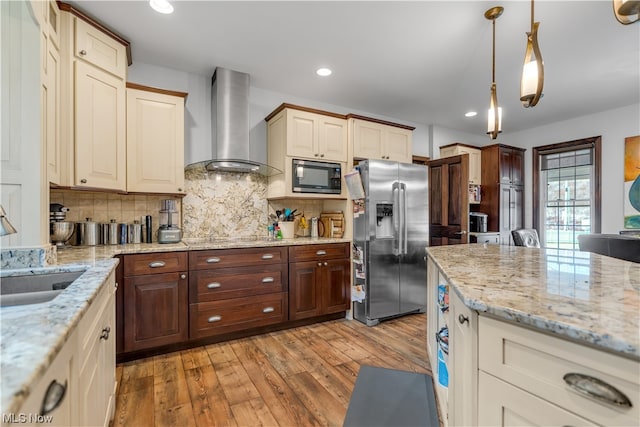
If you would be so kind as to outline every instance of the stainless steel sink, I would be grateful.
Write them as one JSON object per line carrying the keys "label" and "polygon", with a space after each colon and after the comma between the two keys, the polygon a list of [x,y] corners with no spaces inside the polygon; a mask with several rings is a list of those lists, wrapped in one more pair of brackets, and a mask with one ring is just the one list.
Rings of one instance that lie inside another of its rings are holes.
{"label": "stainless steel sink", "polygon": [[40,303],[50,301],[58,295],[80,276],[84,271],[76,272],[50,273],[16,276],[11,276],[0,279],[0,306],[10,306]]}

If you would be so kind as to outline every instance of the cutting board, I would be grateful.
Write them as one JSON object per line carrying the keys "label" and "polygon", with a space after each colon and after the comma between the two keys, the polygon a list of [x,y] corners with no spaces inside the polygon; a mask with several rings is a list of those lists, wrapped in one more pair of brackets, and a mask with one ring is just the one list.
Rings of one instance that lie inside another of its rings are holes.
{"label": "cutting board", "polygon": [[342,211],[330,211],[328,212],[322,212],[320,215],[320,219],[323,225],[324,233],[323,231],[322,237],[335,238],[341,238],[344,236],[345,226],[345,222],[344,215]]}

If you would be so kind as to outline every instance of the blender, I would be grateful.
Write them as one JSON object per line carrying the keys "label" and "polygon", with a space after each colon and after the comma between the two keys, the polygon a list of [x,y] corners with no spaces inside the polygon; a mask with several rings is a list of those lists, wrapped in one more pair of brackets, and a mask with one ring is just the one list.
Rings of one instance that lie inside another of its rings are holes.
{"label": "blender", "polygon": [[172,220],[172,215],[177,212],[175,200],[171,199],[166,199],[162,201],[162,209],[160,209],[160,214],[166,214],[166,223],[161,223],[158,232],[158,243],[176,243],[180,242],[182,235],[181,229],[177,225],[173,225]]}

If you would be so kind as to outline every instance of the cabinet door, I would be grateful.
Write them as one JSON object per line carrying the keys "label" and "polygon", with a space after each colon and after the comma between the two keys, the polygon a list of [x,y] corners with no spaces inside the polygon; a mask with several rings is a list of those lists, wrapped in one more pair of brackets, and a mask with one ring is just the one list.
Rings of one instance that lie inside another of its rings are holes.
{"label": "cabinet door", "polygon": [[499,149],[499,174],[500,178],[499,182],[502,184],[511,184],[512,179],[511,178],[512,152],[512,149],[501,147]]}
{"label": "cabinet door", "polygon": [[510,205],[509,218],[511,230],[515,230],[523,228],[524,224],[524,187],[520,186],[512,186],[510,192]]}
{"label": "cabinet door", "polygon": [[318,134],[319,138],[318,145],[318,150],[319,156],[324,160],[328,160],[340,162],[347,162],[347,124],[346,120],[328,116],[319,115],[317,119],[318,125]]}
{"label": "cabinet door", "polygon": [[495,426],[579,426],[596,425],[589,421],[509,384],[480,370],[479,374],[478,397],[478,425]]}
{"label": "cabinet door", "polygon": [[174,193],[183,191],[184,183],[184,99],[180,97],[134,89],[127,89],[127,191],[144,192]]}
{"label": "cabinet door", "polygon": [[387,126],[385,130],[384,151],[383,155],[385,159],[406,163],[411,163],[412,159],[412,134],[410,130],[388,126]]}
{"label": "cabinet door", "polygon": [[47,71],[43,88],[43,95],[42,106],[44,110],[43,115],[44,121],[42,131],[45,139],[45,143],[47,168],[47,176],[48,182],[56,184],[62,184],[61,179],[61,158],[62,152],[60,132],[61,118],[60,90],[61,78],[60,73],[61,67],[59,51],[51,42],[47,43],[46,67]]}
{"label": "cabinet door", "polygon": [[321,301],[322,297],[319,284],[321,271],[318,266],[319,261],[309,261],[307,262],[298,262],[290,264],[289,279],[290,284],[289,289],[290,304],[289,309],[289,320],[297,320],[317,316],[321,314],[322,305]]}
{"label": "cabinet door", "polygon": [[124,281],[125,290],[124,295],[124,351],[132,351],[185,341],[188,336],[188,286],[187,273],[170,273],[130,277],[126,277]]}
{"label": "cabinet door", "polygon": [[522,151],[513,149],[511,153],[511,183],[514,185],[524,185],[524,154]]}
{"label": "cabinet door", "polygon": [[449,383],[449,424],[455,426],[468,426],[477,425],[476,417],[477,411],[477,372],[478,367],[477,356],[477,344],[478,322],[477,314],[464,305],[464,304],[452,288],[450,294],[449,347],[450,378]]}
{"label": "cabinet door", "polygon": [[125,190],[126,178],[125,102],[125,86],[122,80],[97,68],[76,60],[75,101],[75,150],[76,186]]}
{"label": "cabinet door", "polygon": [[510,235],[511,227],[510,215],[511,209],[511,187],[508,185],[499,185],[499,222],[500,244],[507,245],[511,245],[511,233]]}
{"label": "cabinet door", "polygon": [[314,159],[318,157],[318,153],[316,145],[318,139],[316,118],[314,114],[302,111],[294,110],[287,110],[287,155],[293,157]]}
{"label": "cabinet door", "polygon": [[481,154],[480,150],[467,149],[469,150],[465,151],[469,154],[469,183],[479,185],[481,184]]}
{"label": "cabinet door", "polygon": [[122,79],[126,79],[127,63],[126,47],[100,30],[79,18],[74,19],[75,25],[75,57],[87,62]]}
{"label": "cabinet door", "polygon": [[340,260],[332,260],[324,261],[322,267],[322,306],[322,314],[327,314],[345,311],[350,308],[350,259],[342,259]]}
{"label": "cabinet door", "polygon": [[354,158],[373,159],[383,159],[383,127],[380,125],[375,123],[364,121],[354,120],[353,124],[354,128],[353,154]]}

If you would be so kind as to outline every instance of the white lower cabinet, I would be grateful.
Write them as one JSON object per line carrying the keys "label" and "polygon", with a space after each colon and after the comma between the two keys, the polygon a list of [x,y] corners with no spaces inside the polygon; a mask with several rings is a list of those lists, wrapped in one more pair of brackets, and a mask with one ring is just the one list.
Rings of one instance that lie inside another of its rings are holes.
{"label": "white lower cabinet", "polygon": [[115,289],[113,276],[108,285],[104,287],[78,326],[78,381],[74,400],[75,406],[73,424],[80,426],[108,426],[114,412],[115,404]]}
{"label": "white lower cabinet", "polygon": [[[486,426],[580,426],[595,425],[587,420],[557,406],[547,401],[530,394],[510,384],[496,378],[480,370],[479,377],[479,385],[478,420],[477,425]],[[466,424],[456,424],[461,426]]]}
{"label": "white lower cabinet", "polygon": [[29,395],[21,407],[18,413],[8,414],[3,414],[2,426],[15,424],[28,425],[67,426],[72,425],[73,397],[71,393],[74,387],[74,382],[72,370],[75,360],[75,334],[72,334],[54,360],[45,374],[31,390]]}

